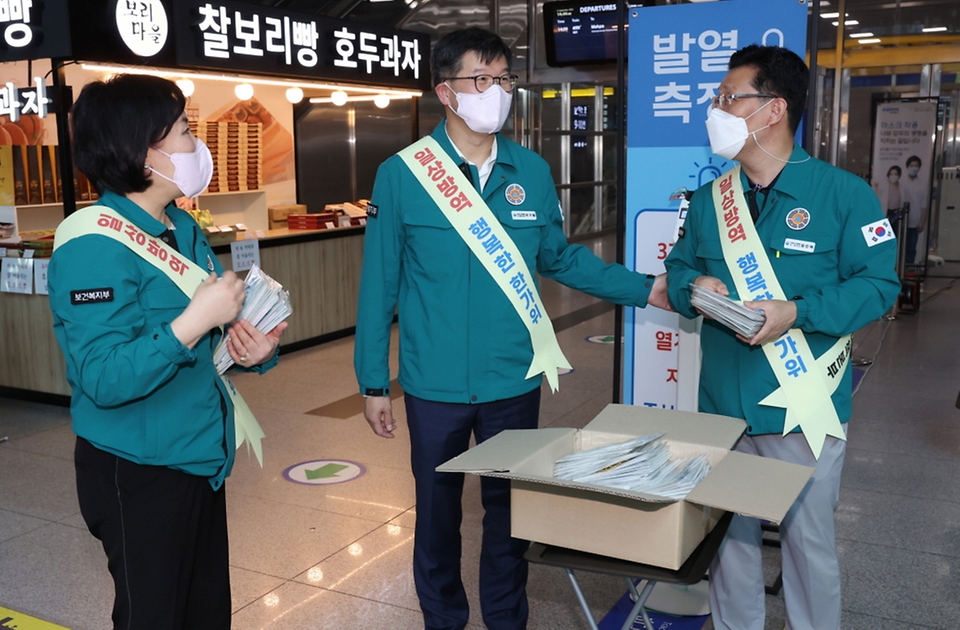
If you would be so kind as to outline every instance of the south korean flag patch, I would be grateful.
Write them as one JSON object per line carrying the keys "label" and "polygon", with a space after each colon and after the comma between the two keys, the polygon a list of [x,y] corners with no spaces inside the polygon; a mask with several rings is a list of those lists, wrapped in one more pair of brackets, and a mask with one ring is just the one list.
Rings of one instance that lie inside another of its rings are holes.
{"label": "south korean flag patch", "polygon": [[866,225],[861,228],[864,238],[869,248],[886,241],[893,240],[895,237],[888,219],[884,218],[870,224]]}

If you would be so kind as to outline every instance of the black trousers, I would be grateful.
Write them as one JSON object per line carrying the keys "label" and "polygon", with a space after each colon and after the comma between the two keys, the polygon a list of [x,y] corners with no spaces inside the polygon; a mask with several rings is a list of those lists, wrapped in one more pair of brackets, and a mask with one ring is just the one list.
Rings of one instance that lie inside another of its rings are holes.
{"label": "black trousers", "polygon": [[231,602],[225,496],[224,490],[214,491],[206,479],[164,467],[141,465],[100,450],[81,438],[77,438],[75,460],[78,497],[82,515],[90,532],[102,542],[115,587],[115,599],[112,616],[115,630],[215,630],[230,628]]}

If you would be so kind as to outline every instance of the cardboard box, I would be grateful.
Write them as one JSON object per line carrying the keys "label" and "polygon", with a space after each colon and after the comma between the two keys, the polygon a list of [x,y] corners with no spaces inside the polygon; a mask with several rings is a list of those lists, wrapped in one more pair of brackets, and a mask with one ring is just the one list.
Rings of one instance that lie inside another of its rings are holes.
{"label": "cardboard box", "polygon": [[271,221],[285,221],[290,214],[308,214],[307,206],[304,204],[288,204],[286,205],[274,205],[268,207],[268,219]]}
{"label": "cardboard box", "polygon": [[[813,468],[730,451],[747,426],[743,420],[723,416],[611,404],[583,429],[555,428],[518,431],[506,431],[436,468],[442,472],[464,472],[511,479],[512,533],[514,537],[671,569],[678,569],[727,510],[780,523],[813,472]],[[712,470],[683,501],[674,501],[643,493],[557,479],[552,472],[557,459],[571,452],[593,448],[663,431],[672,454],[685,457],[705,453]]]}

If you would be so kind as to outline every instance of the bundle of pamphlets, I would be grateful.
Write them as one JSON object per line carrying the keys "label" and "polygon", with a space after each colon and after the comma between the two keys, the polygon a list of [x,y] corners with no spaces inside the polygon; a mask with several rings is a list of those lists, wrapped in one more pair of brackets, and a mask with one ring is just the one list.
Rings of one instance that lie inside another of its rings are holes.
{"label": "bundle of pamphlets", "polygon": [[731,299],[716,292],[691,284],[691,305],[710,317],[748,339],[754,337],[762,327],[765,322],[765,316],[762,310],[751,310],[739,302]]}
{"label": "bundle of pamphlets", "polygon": [[[292,314],[292,310],[288,292],[284,291],[282,285],[263,272],[257,265],[253,265],[244,280],[245,298],[244,303],[238,318],[249,322],[262,332],[267,333]],[[214,360],[219,374],[223,374],[234,362],[227,349],[226,343],[230,335],[229,329],[222,339],[215,351]]]}
{"label": "bundle of pamphlets", "polygon": [[662,438],[664,434],[659,433],[605,446],[572,453],[557,460],[554,472],[556,478],[582,483],[588,483],[640,492],[674,500],[682,500],[706,475],[711,470],[705,456],[701,454],[691,458],[672,458],[668,445]]}

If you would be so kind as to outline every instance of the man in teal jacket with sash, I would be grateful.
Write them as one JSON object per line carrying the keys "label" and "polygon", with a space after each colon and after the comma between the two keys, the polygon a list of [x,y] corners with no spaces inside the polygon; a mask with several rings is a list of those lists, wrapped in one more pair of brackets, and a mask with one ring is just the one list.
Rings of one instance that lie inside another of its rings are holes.
{"label": "man in teal jacket with sash", "polygon": [[[404,390],[416,488],[415,582],[427,630],[461,630],[468,623],[468,605],[460,571],[462,474],[436,473],[435,467],[468,449],[471,433],[479,443],[506,429],[536,429],[542,373],[556,389],[558,368],[567,366],[539,294],[537,273],[617,304],[667,306],[664,278],[634,273],[617,264],[606,264],[582,246],[568,246],[561,227],[563,218],[549,167],[541,157],[498,134],[508,115],[517,78],[510,73],[511,51],[497,35],[475,27],[451,33],[438,40],[431,57],[434,88],[448,115],[432,133],[386,161],[378,170],[366,232],[354,361],[360,390],[366,396],[365,417],[376,434],[391,439],[396,426],[390,403],[389,345],[393,315],[398,308],[400,335],[400,382]],[[527,626],[525,542],[510,537],[509,482],[483,477],[481,494],[485,510],[480,568],[480,599],[484,623],[490,630],[521,630]]]}
{"label": "man in teal jacket with sash", "polygon": [[[736,450],[815,467],[814,475],[780,525],[786,622],[788,630],[836,630],[840,628],[840,577],[834,527],[852,393],[849,353],[851,333],[884,314],[898,295],[899,283],[894,269],[896,243],[875,195],[867,184],[855,176],[809,156],[793,139],[804,111],[808,71],[801,58],[784,48],[750,46],[732,54],[728,71],[709,110],[707,127],[713,152],[740,165],[694,193],[681,236],[666,261],[670,303],[687,318],[699,315],[690,305],[691,283],[742,301],[767,315],[763,328],[749,340],[710,320],[701,331],[702,365],[699,400],[701,411],[744,418],[748,427]],[[765,614],[760,548],[761,532],[759,520],[737,515],[711,568],[710,593],[714,627],[720,630],[763,630]]]}

